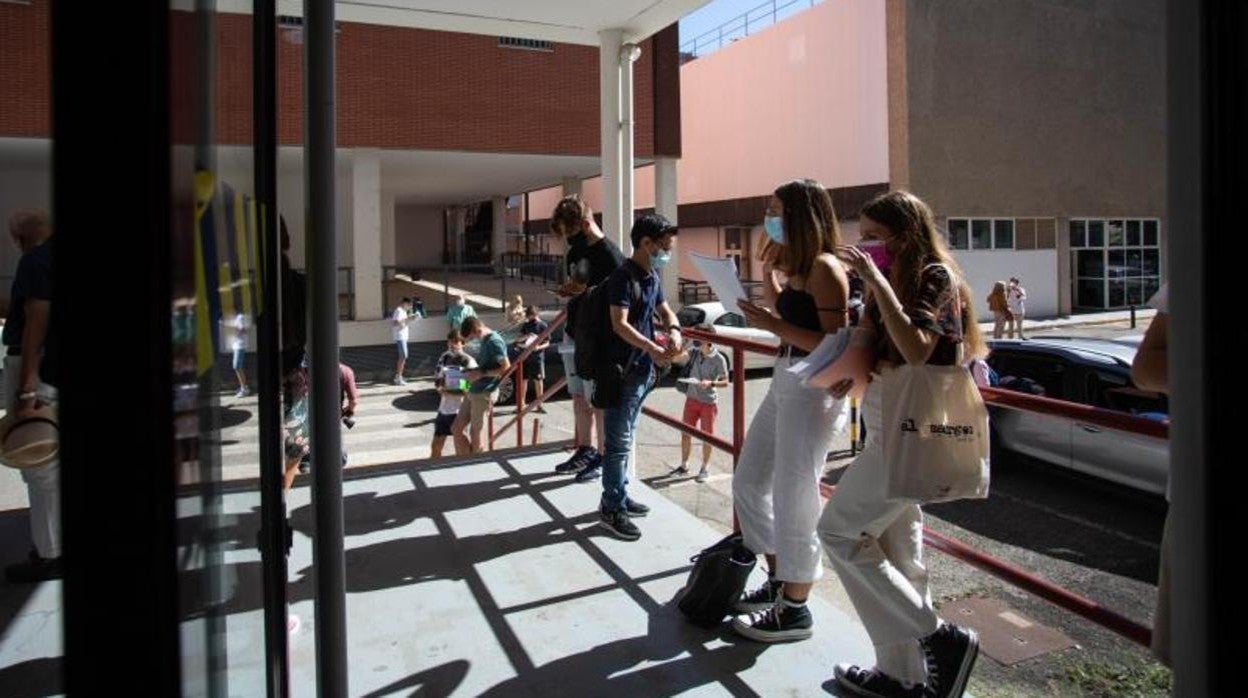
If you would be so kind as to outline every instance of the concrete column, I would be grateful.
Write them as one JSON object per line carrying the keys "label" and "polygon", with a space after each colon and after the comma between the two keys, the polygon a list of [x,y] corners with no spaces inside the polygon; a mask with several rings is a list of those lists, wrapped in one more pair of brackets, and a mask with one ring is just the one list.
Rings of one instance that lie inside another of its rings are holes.
{"label": "concrete column", "polygon": [[381,200],[381,260],[382,266],[394,266],[396,262],[396,214],[397,200],[394,193],[383,193]]}
{"label": "concrete column", "polygon": [[351,176],[352,208],[352,256],[353,260],[354,316],[356,320],[370,320],[383,318],[383,303],[381,286],[382,228],[379,151],[375,150],[356,150],[352,157]]}
{"label": "concrete column", "polygon": [[[656,213],[665,217],[674,224],[678,224],[677,158],[669,157],[656,157],[654,166],[655,206]],[[675,311],[681,307],[678,289],[679,263],[679,236],[673,246],[673,259],[661,272],[663,290],[665,298]]]}
{"label": "concrete column", "polygon": [[1069,218],[1059,217],[1056,220],[1056,245],[1058,290],[1058,314],[1069,317],[1073,311],[1073,275],[1069,229]]}
{"label": "concrete column", "polygon": [[491,248],[496,270],[499,274],[506,273],[502,261],[502,254],[507,251],[506,222],[506,196],[497,195],[492,198],[492,219]]}
{"label": "concrete column", "polygon": [[640,56],[641,49],[634,44],[625,44],[622,48],[620,56],[621,86],[620,126],[621,144],[621,216],[622,234],[626,235],[630,232],[635,215],[634,141],[634,94],[633,65],[636,58]]}
{"label": "concrete column", "polygon": [[600,88],[601,168],[603,189],[602,228],[605,235],[617,243],[627,255],[630,249],[626,242],[627,231],[623,226],[623,209],[621,179],[621,145],[620,112],[621,86],[620,53],[623,36],[622,30],[614,29],[600,32]]}

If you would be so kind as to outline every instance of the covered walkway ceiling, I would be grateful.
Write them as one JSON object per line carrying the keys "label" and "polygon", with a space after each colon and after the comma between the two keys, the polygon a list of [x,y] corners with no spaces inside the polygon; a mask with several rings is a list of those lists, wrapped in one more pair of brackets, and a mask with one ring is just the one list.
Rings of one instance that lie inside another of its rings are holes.
{"label": "covered walkway ceiling", "polygon": [[[600,30],[623,29],[625,41],[640,41],[658,32],[710,0],[340,0],[334,4],[338,21],[430,29],[434,30],[514,37],[598,46]],[[220,0],[217,5],[218,12],[251,13],[252,0]],[[278,14],[300,17],[303,4],[300,0],[277,0]],[[180,0],[187,7],[178,9],[191,9],[192,0]]]}

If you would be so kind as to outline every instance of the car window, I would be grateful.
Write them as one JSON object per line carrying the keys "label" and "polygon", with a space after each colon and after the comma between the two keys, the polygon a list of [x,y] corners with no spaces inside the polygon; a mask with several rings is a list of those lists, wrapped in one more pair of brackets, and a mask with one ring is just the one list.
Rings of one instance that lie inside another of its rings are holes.
{"label": "car window", "polygon": [[1069,399],[1064,386],[1067,367],[1067,362],[1060,357],[1042,354],[1021,354],[1012,352],[994,351],[988,359],[988,363],[999,375],[999,387],[1057,399]]}
{"label": "car window", "polygon": [[737,327],[742,328],[746,327],[746,321],[742,315],[734,312],[726,312],[712,323],[716,326]]}
{"label": "car window", "polygon": [[1086,387],[1090,402],[1095,406],[1136,415],[1154,417],[1168,415],[1168,403],[1164,395],[1154,392],[1141,390],[1132,385],[1126,375],[1099,370],[1088,372]]}
{"label": "car window", "polygon": [[691,327],[699,325],[704,321],[706,314],[704,310],[694,307],[686,306],[677,313],[678,322],[683,327]]}

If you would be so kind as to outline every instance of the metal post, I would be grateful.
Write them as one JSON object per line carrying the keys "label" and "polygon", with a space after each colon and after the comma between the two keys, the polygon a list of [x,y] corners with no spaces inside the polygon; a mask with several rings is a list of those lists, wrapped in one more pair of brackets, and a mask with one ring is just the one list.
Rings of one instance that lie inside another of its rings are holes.
{"label": "metal post", "polygon": [[330,0],[305,0],[305,137],[307,236],[311,395],[310,428],[313,469],[313,504],[316,526],[314,539],[316,662],[318,696],[340,698],[348,696],[344,545],[338,357],[337,276],[335,234],[335,65],[334,3]]}
{"label": "metal post", "polygon": [[265,643],[266,691],[268,698],[284,698],[289,695],[287,611],[287,524],[284,498],[282,493],[280,323],[280,242],[278,233],[276,171],[277,146],[276,131],[276,0],[255,0],[253,7],[253,109],[255,188],[258,210],[257,230],[260,252],[257,273],[261,291],[261,311],[257,316],[258,346],[257,350],[259,407],[261,518],[260,543],[262,553]]}
{"label": "metal post", "polygon": [[1136,329],[1137,324],[1136,311],[1136,307],[1133,303],[1130,307],[1130,329]]}
{"label": "metal post", "polygon": [[743,445],[745,426],[744,422],[745,404],[745,383],[744,362],[745,354],[742,348],[734,345],[733,350],[733,455],[734,471],[739,459]]}
{"label": "metal post", "polygon": [[856,456],[858,447],[859,437],[859,429],[858,402],[856,398],[850,397],[850,413],[851,417],[850,438],[851,438],[850,449],[851,456]]}
{"label": "metal post", "polygon": [[527,387],[525,382],[523,361],[519,361],[515,374],[514,379],[516,383],[515,391],[516,397],[516,445],[518,448],[523,446],[523,434],[522,427],[525,403],[525,395]]}

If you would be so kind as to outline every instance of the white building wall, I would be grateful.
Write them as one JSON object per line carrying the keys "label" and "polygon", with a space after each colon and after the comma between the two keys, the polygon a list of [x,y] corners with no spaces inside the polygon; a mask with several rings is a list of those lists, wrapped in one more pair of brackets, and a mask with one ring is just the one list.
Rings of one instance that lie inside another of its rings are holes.
{"label": "white building wall", "polygon": [[987,305],[986,298],[996,280],[1007,281],[1012,276],[1017,276],[1027,293],[1026,308],[1027,316],[1031,318],[1053,317],[1059,314],[1057,250],[1020,251],[1016,250],[987,250],[973,251],[957,250],[954,254],[970,285],[978,317],[982,320],[991,318]]}

